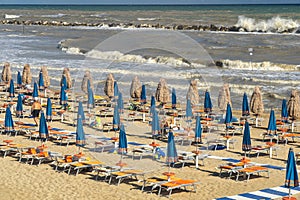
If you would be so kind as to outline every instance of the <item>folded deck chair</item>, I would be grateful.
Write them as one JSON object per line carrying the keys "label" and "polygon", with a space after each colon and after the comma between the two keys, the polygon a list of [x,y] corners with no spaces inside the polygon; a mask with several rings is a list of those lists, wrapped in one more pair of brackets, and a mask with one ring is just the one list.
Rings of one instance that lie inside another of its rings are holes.
{"label": "folded deck chair", "polygon": [[160,196],[161,192],[162,189],[166,189],[164,190],[169,191],[168,197],[170,198],[171,195],[173,190],[175,189],[179,189],[184,188],[188,192],[187,187],[191,187],[194,189],[189,191],[191,191],[197,192],[196,191],[196,185],[200,183],[195,180],[181,179],[179,180],[177,180],[164,183],[159,186],[159,191],[158,195]]}

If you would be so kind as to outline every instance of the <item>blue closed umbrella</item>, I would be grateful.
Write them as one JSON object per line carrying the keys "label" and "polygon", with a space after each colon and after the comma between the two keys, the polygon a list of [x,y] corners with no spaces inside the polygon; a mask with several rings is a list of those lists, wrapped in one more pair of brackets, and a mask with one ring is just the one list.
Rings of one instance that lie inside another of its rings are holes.
{"label": "blue closed umbrella", "polygon": [[67,80],[65,75],[62,75],[61,84],[61,86],[65,86],[66,89],[68,89]]}
{"label": "blue closed umbrella", "polygon": [[168,137],[167,150],[166,163],[169,164],[169,168],[170,168],[170,164],[173,163],[177,162],[178,161],[178,157],[175,143],[174,138],[173,132],[169,132]]}
{"label": "blue closed umbrella", "polygon": [[267,132],[275,131],[277,130],[276,123],[275,113],[273,109],[272,109],[270,113],[269,121],[267,130],[269,131]]}
{"label": "blue closed umbrella", "polygon": [[46,119],[48,120],[52,120],[52,103],[50,98],[47,98],[46,114]]}
{"label": "blue closed umbrella", "polygon": [[119,112],[117,106],[114,108],[113,119],[113,124],[112,122],[113,126],[113,130],[115,131],[119,130],[120,126],[120,117]]}
{"label": "blue closed umbrella", "polygon": [[154,111],[156,107],[156,101],[154,96],[151,96],[151,100],[150,109],[150,113],[153,113],[153,109]]}
{"label": "blue closed umbrella", "polygon": [[22,87],[22,77],[20,71],[18,71],[17,76],[17,87],[20,88]]}
{"label": "blue closed umbrella", "polygon": [[152,128],[152,135],[155,135],[155,133],[160,131],[160,124],[158,114],[156,110],[154,109],[152,113],[152,120],[151,124]]}
{"label": "blue closed umbrella", "polygon": [[242,109],[242,116],[246,116],[250,115],[250,111],[249,107],[248,98],[246,93],[245,92],[243,96]]}
{"label": "blue closed umbrella", "polygon": [[288,120],[288,114],[287,103],[286,99],[283,99],[282,102],[281,116],[281,120],[286,123]]}
{"label": "blue closed umbrella", "polygon": [[94,94],[91,88],[88,88],[88,101],[87,106],[90,110],[90,108],[94,108],[95,106]]}
{"label": "blue closed umbrella", "polygon": [[10,81],[9,92],[8,90],[9,94],[9,97],[13,98],[14,96],[15,98],[15,95],[14,82],[12,78]]}
{"label": "blue closed umbrella", "polygon": [[120,129],[119,136],[119,142],[118,149],[119,147],[119,152],[123,153],[125,150],[126,152],[128,147],[127,140],[125,129],[123,124],[122,124]]}
{"label": "blue closed umbrella", "polygon": [[4,124],[5,128],[5,132],[10,132],[14,131],[14,124],[10,108],[11,107],[7,106],[5,116],[5,120]]}
{"label": "blue closed umbrella", "polygon": [[121,92],[119,92],[118,96],[117,105],[120,113],[123,113],[124,107],[123,96]]}
{"label": "blue closed umbrella", "polygon": [[34,82],[34,87],[33,91],[32,96],[34,99],[38,98],[38,86],[36,82]]}
{"label": "blue closed umbrella", "polygon": [[119,93],[119,90],[117,81],[114,81],[114,97],[117,98]]}
{"label": "blue closed umbrella", "polygon": [[232,120],[232,112],[230,104],[228,102],[227,106],[225,118],[225,121],[224,121],[226,125],[226,129],[228,127]]}
{"label": "blue closed umbrella", "polygon": [[43,74],[41,71],[39,74],[39,83],[38,81],[39,90],[42,91],[45,89],[44,83]]}
{"label": "blue closed umbrella", "polygon": [[172,98],[172,109],[176,109],[177,99],[176,92],[175,88],[172,88],[172,93],[171,98],[172,96],[171,100]]}
{"label": "blue closed umbrella", "polygon": [[188,117],[192,117],[193,116],[191,103],[190,99],[187,99],[186,108],[186,115],[187,119]]}
{"label": "blue closed umbrella", "polygon": [[143,83],[142,87],[140,100],[142,104],[146,104],[146,88],[144,84]]}
{"label": "blue closed umbrella", "polygon": [[202,132],[202,128],[200,116],[197,116],[196,119],[195,135],[195,141],[196,143],[201,142]]}
{"label": "blue closed umbrella", "polygon": [[60,105],[63,105],[65,110],[66,109],[67,101],[67,97],[65,89],[66,91],[66,87],[65,86],[61,86],[60,95]]}
{"label": "blue closed umbrella", "polygon": [[299,182],[297,169],[296,164],[294,152],[292,148],[290,148],[289,151],[286,168],[285,186],[285,187],[289,188],[289,198],[291,194],[291,188],[300,186],[299,185]]}
{"label": "blue closed umbrella", "polygon": [[49,132],[46,120],[44,113],[45,112],[41,112],[41,114],[39,126],[39,137],[42,139],[47,139],[49,136]]}
{"label": "blue closed umbrella", "polygon": [[23,112],[23,107],[22,98],[21,94],[18,94],[18,97],[16,109],[16,113],[18,117],[22,116]]}
{"label": "blue closed umbrella", "polygon": [[244,131],[242,143],[242,149],[245,153],[245,157],[246,156],[246,152],[249,151],[251,151],[252,147],[251,144],[250,129],[248,121],[246,121],[244,127]]}
{"label": "blue closed umbrella", "polygon": [[211,112],[212,110],[212,104],[210,96],[210,93],[206,90],[205,94],[204,105],[204,112]]}
{"label": "blue closed umbrella", "polygon": [[82,102],[80,100],[78,104],[77,118],[79,118],[79,115],[84,123],[85,120],[85,116]]}
{"label": "blue closed umbrella", "polygon": [[76,137],[76,147],[77,145],[80,149],[80,147],[84,147],[86,144],[85,134],[83,128],[83,124],[82,119],[80,114],[77,119]]}

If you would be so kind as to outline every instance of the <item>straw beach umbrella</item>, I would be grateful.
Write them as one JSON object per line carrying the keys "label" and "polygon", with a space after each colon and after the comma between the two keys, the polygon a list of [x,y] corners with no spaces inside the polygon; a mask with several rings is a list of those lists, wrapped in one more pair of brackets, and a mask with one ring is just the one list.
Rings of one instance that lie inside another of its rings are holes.
{"label": "straw beach umbrella", "polygon": [[135,76],[132,81],[130,89],[130,94],[131,98],[135,99],[139,99],[141,94],[142,85],[138,77],[136,76]]}
{"label": "straw beach umbrella", "polygon": [[246,152],[247,152],[251,151],[252,147],[251,144],[250,129],[248,121],[246,121],[244,127],[244,131],[242,143],[242,149],[245,153],[245,158],[246,156]]}
{"label": "straw beach umbrella", "polygon": [[28,85],[30,85],[32,81],[32,76],[29,64],[25,64],[23,69],[22,80],[23,84]]}
{"label": "straw beach umbrella", "polygon": [[289,193],[288,198],[282,198],[285,199],[297,199],[291,197],[291,188],[298,187],[299,185],[299,181],[297,168],[295,158],[294,152],[292,148],[289,149],[289,150],[287,162],[286,169],[285,183],[285,187],[289,188]]}
{"label": "straw beach umbrella", "polygon": [[7,62],[6,62],[3,67],[2,74],[2,78],[1,76],[3,83],[4,81],[7,85],[9,83],[12,78],[10,66],[11,65]]}
{"label": "straw beach umbrella", "polygon": [[46,66],[42,66],[40,72],[42,72],[43,79],[44,83],[44,87],[47,88],[50,86],[50,79],[48,73],[47,67]]}
{"label": "straw beach umbrella", "polygon": [[253,113],[257,116],[260,116],[264,111],[264,107],[262,99],[262,95],[259,87],[257,86],[256,86],[252,94],[250,101],[250,108]]}
{"label": "straw beach umbrella", "polygon": [[166,80],[162,78],[158,84],[157,89],[155,95],[157,101],[162,103],[163,104],[168,103],[166,102],[170,102],[170,92],[168,87],[167,84]]}
{"label": "straw beach umbrella", "polygon": [[226,110],[228,102],[231,105],[230,91],[229,86],[228,84],[224,84],[222,88],[220,89],[218,99],[218,106],[220,110]]}
{"label": "straw beach umbrella", "polygon": [[[61,78],[60,86],[61,86],[64,84],[68,90],[69,89],[72,87],[72,82],[69,68],[64,68],[62,75],[62,80]],[[65,81],[63,81],[63,78],[65,78]]]}
{"label": "straw beach umbrella", "polygon": [[298,93],[297,90],[292,90],[290,98],[288,102],[288,106],[287,104],[289,116],[292,118],[292,122],[293,121],[297,119],[299,119],[300,115],[300,98]]}
{"label": "straw beach umbrella", "polygon": [[109,73],[111,74],[108,74],[105,84],[104,91],[106,95],[110,98],[112,98],[114,94],[114,80],[115,82],[113,75],[114,74]]}
{"label": "straw beach umbrella", "polygon": [[89,70],[88,69],[85,73],[84,77],[83,78],[81,88],[83,92],[87,94],[88,92],[88,81],[90,85],[90,87],[94,92],[93,80],[91,74]]}
{"label": "straw beach umbrella", "polygon": [[192,80],[190,83],[189,90],[188,88],[187,97],[185,98],[190,99],[192,105],[198,105],[200,101],[200,99],[198,91],[197,82],[196,80]]}

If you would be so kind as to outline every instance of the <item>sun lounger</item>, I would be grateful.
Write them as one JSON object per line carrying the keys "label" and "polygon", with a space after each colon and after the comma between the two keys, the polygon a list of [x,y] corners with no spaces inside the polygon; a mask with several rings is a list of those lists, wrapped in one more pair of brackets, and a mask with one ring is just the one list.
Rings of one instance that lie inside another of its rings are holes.
{"label": "sun lounger", "polygon": [[236,182],[239,178],[240,173],[241,174],[245,174],[247,177],[247,181],[248,181],[251,175],[256,174],[259,176],[261,172],[267,172],[268,174],[267,178],[268,177],[269,179],[269,169],[265,167],[259,166],[250,166],[245,168],[239,169],[237,170],[238,174],[237,172]]}
{"label": "sun lounger", "polygon": [[181,179],[177,180],[171,181],[164,183],[158,186],[160,187],[159,190],[158,194],[160,197],[161,193],[161,190],[164,189],[169,192],[168,197],[170,198],[171,195],[173,190],[175,189],[179,189],[184,188],[187,192],[187,188],[192,186],[193,190],[189,190],[196,192],[196,185],[200,183],[195,180]]}
{"label": "sun lounger", "polygon": [[130,170],[126,170],[113,172],[110,174],[109,185],[114,177],[118,182],[118,186],[124,179],[130,179],[135,178],[133,179],[138,180],[137,176],[142,176],[144,180],[144,175],[150,172],[145,172],[140,170],[132,169],[128,169]]}
{"label": "sun lounger", "polygon": [[72,169],[76,172],[75,175],[75,176],[78,175],[79,172],[86,169],[90,168],[94,168],[94,167],[103,165],[105,163],[95,160],[91,160],[87,161],[83,161],[72,163],[71,163],[69,167],[68,174],[70,174]]}
{"label": "sun lounger", "polygon": [[151,192],[152,194],[153,190],[157,188],[161,184],[165,183],[169,181],[179,180],[181,178],[179,178],[172,176],[171,177],[165,176],[160,176],[156,177],[153,177],[142,180],[143,182],[143,184],[141,189],[143,192],[146,186],[146,185],[150,185],[148,186],[151,187]]}

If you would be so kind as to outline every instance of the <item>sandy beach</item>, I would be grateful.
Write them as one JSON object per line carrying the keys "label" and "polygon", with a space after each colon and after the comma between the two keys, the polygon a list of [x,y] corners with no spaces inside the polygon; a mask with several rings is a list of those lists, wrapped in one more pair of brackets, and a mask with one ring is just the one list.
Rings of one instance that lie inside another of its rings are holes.
{"label": "sandy beach", "polygon": [[[44,163],[39,166],[26,164],[23,162],[18,162],[18,158],[9,156],[1,158],[0,173],[0,187],[1,195],[0,199],[102,199],[159,199],[167,197],[160,197],[155,193],[143,192],[139,189],[142,184],[136,181],[132,181],[122,183],[118,186],[114,183],[110,185],[106,182],[95,180],[95,173],[91,172],[84,173],[80,173],[76,176],[68,174],[64,172],[59,173],[55,171],[53,166],[48,163]],[[200,182],[197,188],[197,192],[174,191],[171,198],[175,199],[212,199],[279,186],[284,185],[285,175],[285,170],[270,169],[270,176],[268,179],[263,173],[261,177],[253,176],[248,182],[241,180],[237,181],[223,177],[219,177],[219,169],[215,169],[221,164],[227,163],[216,159],[207,158],[204,165],[197,170],[193,164],[188,166],[171,168],[171,171],[175,173],[177,177],[196,180]],[[164,160],[159,161],[154,161],[148,158],[138,159],[132,160],[130,151],[135,147],[129,145],[129,156],[124,156],[124,161],[131,167],[150,172],[146,177],[158,175],[168,170]],[[279,148],[276,156],[271,159],[267,154],[262,154],[257,158],[253,152],[250,156],[251,161],[258,163],[285,167],[289,147],[293,147],[295,152],[298,153],[298,142],[286,145],[282,144],[277,145]],[[148,136],[151,131],[151,127],[145,123],[136,121],[138,122],[126,122],[126,130],[128,142],[136,142],[145,144],[149,144],[153,140]],[[208,151],[209,155],[227,157],[237,159],[241,159],[243,154],[241,146],[242,135],[233,136],[236,141],[234,149],[224,150]],[[97,153],[88,150],[95,144],[90,143],[83,150],[85,156],[97,159],[112,165],[118,161],[119,155],[104,153]],[[268,121],[268,114],[264,113],[262,127],[251,129],[252,145],[264,145],[261,134],[265,131]],[[78,149],[75,145],[63,146],[48,140],[46,143],[49,151],[60,152],[64,155],[78,153]],[[5,135],[0,135],[0,141],[7,139],[12,139],[14,143],[30,146],[39,146],[41,142],[31,140],[23,136],[10,137]],[[108,137],[114,137],[114,132],[104,132],[86,127],[84,128],[86,133]],[[52,122],[51,126],[73,131],[76,128],[64,123],[58,122]],[[177,144],[177,150],[194,150],[195,146],[182,146]],[[241,115],[241,111],[235,111],[233,115],[237,117]],[[33,119],[24,118],[22,121],[32,123]],[[162,147],[166,146],[166,142],[161,141],[157,141]],[[109,121],[112,118],[102,119]],[[2,112],[1,117],[5,118]]]}

